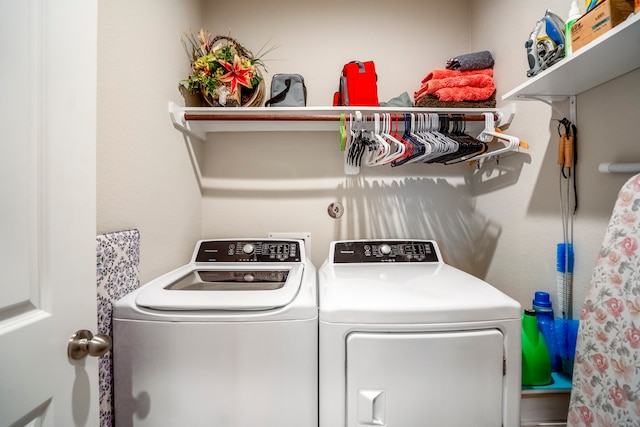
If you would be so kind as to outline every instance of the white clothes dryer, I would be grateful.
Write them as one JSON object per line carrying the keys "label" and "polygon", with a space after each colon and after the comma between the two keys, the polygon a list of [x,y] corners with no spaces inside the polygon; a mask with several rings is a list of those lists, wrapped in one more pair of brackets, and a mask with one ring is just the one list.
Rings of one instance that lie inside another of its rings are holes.
{"label": "white clothes dryer", "polygon": [[318,346],[317,274],[315,268],[306,257],[303,242],[298,240],[253,239],[199,240],[190,263],[153,280],[115,303],[113,317],[113,339],[115,420],[118,427],[135,426],[170,427],[180,426],[271,427],[318,427]]}
{"label": "white clothes dryer", "polygon": [[520,425],[521,351],[521,309],[520,304],[482,280],[444,263],[436,242],[427,240],[367,240],[332,242],[329,257],[319,269],[320,335],[320,396],[320,427],[388,426],[395,427],[435,426],[442,427],[515,427]]}

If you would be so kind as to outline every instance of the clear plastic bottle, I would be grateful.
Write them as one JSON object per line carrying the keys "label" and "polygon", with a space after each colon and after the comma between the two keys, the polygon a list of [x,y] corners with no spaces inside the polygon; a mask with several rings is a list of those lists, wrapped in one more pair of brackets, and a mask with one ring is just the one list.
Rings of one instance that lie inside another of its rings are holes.
{"label": "clear plastic bottle", "polygon": [[555,372],[562,372],[562,363],[559,352],[553,309],[548,292],[536,291],[532,302],[533,308],[536,313],[537,326],[542,335],[544,336],[549,354],[551,365],[551,370]]}
{"label": "clear plastic bottle", "polygon": [[579,6],[577,0],[572,0],[567,21],[565,27],[565,57],[569,56],[573,53],[571,43],[571,27],[582,15],[580,12]]}

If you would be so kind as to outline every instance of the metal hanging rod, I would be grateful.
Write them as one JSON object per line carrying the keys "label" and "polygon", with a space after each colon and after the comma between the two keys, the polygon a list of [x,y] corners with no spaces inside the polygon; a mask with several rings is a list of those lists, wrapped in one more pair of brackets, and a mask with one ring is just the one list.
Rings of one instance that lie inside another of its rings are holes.
{"label": "metal hanging rod", "polygon": [[[340,121],[340,115],[320,115],[284,114],[224,114],[194,113],[184,112],[184,121]],[[458,114],[450,113],[437,113],[449,117],[447,118],[453,119],[462,117],[466,121],[481,122],[485,120],[484,115],[462,113]],[[373,114],[366,114],[362,116],[368,120],[373,120]],[[399,112],[395,113],[390,113],[392,116],[397,115],[399,119],[404,113]],[[345,113],[345,120],[349,121],[349,115]],[[500,115],[494,114],[494,119],[498,120]],[[407,114],[414,114],[413,112]]]}

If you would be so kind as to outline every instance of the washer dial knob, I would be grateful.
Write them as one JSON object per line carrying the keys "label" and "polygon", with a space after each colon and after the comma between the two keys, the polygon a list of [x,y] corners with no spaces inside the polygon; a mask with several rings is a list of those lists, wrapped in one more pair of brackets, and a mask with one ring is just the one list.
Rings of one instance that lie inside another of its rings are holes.
{"label": "washer dial knob", "polygon": [[244,245],[242,249],[244,254],[249,255],[253,254],[254,250],[255,252],[255,247],[253,244],[249,243],[248,243]]}
{"label": "washer dial knob", "polygon": [[388,244],[382,244],[379,249],[380,253],[383,255],[389,255],[391,252],[391,246]]}

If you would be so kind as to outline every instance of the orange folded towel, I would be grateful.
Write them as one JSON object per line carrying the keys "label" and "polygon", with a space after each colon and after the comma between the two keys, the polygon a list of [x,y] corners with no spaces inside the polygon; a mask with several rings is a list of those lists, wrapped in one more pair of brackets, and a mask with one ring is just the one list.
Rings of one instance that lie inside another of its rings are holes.
{"label": "orange folded towel", "polygon": [[451,88],[470,87],[481,88],[493,85],[493,81],[492,77],[484,74],[471,74],[473,75],[456,76],[430,80],[426,82],[427,86],[427,93],[434,94],[439,90],[445,88]]}
{"label": "orange folded towel", "polygon": [[475,101],[486,100],[492,95],[495,90],[495,84],[493,80],[493,68],[489,68],[478,70],[467,70],[463,71],[444,69],[435,69],[422,80],[420,89],[413,94],[415,103],[428,94],[435,95],[440,101]]}
{"label": "orange folded towel", "polygon": [[482,74],[487,75],[493,77],[493,68],[485,68],[487,69],[471,70],[464,70],[464,71],[444,69],[435,69],[428,74],[420,83],[424,83],[429,80],[436,79],[440,79],[450,77],[454,77],[470,75]]}
{"label": "orange folded towel", "polygon": [[464,87],[444,88],[437,91],[435,93],[439,100],[449,102],[472,101],[482,101],[488,99],[492,95],[495,90],[495,86],[493,84],[489,86],[480,88],[472,87]]}

